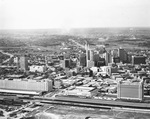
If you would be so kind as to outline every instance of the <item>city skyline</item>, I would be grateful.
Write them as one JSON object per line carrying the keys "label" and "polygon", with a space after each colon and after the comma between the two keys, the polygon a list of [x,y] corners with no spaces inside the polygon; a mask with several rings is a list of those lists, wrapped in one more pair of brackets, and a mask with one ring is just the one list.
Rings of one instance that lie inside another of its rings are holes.
{"label": "city skyline", "polygon": [[68,30],[72,28],[79,28],[102,27],[150,27],[150,2],[147,0],[112,0],[114,1],[106,0],[97,0],[93,1],[91,0],[43,0],[15,0],[11,1],[7,0],[0,0],[0,29],[38,29],[59,28]]}

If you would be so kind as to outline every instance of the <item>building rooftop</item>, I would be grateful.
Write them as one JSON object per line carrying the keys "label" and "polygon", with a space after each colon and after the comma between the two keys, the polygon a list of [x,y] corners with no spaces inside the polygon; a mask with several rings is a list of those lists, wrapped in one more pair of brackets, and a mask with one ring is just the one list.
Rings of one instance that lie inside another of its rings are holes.
{"label": "building rooftop", "polygon": [[35,91],[31,90],[31,91],[22,90],[18,90],[6,89],[0,89],[0,92],[7,93],[11,93],[24,94],[28,94],[26,95],[30,94],[35,95],[40,95],[42,91]]}

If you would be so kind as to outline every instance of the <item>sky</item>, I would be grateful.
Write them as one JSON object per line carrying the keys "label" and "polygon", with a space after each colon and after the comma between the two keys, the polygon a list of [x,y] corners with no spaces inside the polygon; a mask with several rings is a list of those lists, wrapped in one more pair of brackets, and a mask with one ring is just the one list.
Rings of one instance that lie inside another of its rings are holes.
{"label": "sky", "polygon": [[150,27],[150,0],[0,0],[0,29],[39,29],[58,28],[67,29],[74,28],[107,27]]}

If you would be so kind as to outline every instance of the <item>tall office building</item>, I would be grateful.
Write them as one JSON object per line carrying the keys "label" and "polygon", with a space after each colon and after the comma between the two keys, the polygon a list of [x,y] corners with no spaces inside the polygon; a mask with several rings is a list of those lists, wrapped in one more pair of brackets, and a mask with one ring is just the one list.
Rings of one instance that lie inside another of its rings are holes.
{"label": "tall office building", "polygon": [[86,52],[86,65],[88,68],[88,60],[90,60],[90,54],[89,50],[89,46],[86,42],[85,48]]}
{"label": "tall office building", "polygon": [[111,49],[111,54],[114,58],[118,57],[118,50],[114,49],[112,51]]}
{"label": "tall office building", "polygon": [[130,63],[132,62],[132,54],[128,54],[127,57],[127,62]]}
{"label": "tall office building", "polygon": [[86,57],[86,61],[90,58],[88,57],[89,55],[88,46],[87,42],[85,45]]}
{"label": "tall office building", "polygon": [[100,58],[98,62],[97,63],[97,67],[104,66],[105,66],[105,59],[104,58]]}
{"label": "tall office building", "polygon": [[93,67],[94,67],[94,61],[88,60],[87,63],[87,67],[90,67],[88,68]]}
{"label": "tall office building", "polygon": [[86,66],[89,67],[88,63],[89,65],[89,61],[91,63],[92,60],[93,62],[93,58],[94,52],[89,48],[89,44],[86,43],[85,45],[86,55]]}
{"label": "tall office building", "polygon": [[89,52],[90,57],[89,55],[91,61],[93,61],[94,52],[91,50]]}
{"label": "tall office building", "polygon": [[70,59],[63,59],[65,60],[60,60],[61,67],[65,69],[66,68],[70,68]]}
{"label": "tall office building", "polygon": [[70,66],[71,68],[75,68],[77,65],[77,58],[73,58],[71,59],[70,60]]}
{"label": "tall office building", "polygon": [[114,57],[113,60],[114,63],[120,63],[120,58],[118,57]]}
{"label": "tall office building", "polygon": [[79,59],[80,63],[80,67],[81,66],[85,67],[87,63],[86,56],[86,54],[82,53],[84,54],[80,54]]}
{"label": "tall office building", "polygon": [[26,56],[21,56],[19,59],[19,68],[24,71],[28,70],[28,57]]}
{"label": "tall office building", "polygon": [[127,53],[123,48],[119,48],[118,51],[118,56],[121,62],[127,62]]}
{"label": "tall office building", "polygon": [[65,59],[65,68],[69,68],[70,66],[70,59]]}
{"label": "tall office building", "polygon": [[61,67],[64,69],[65,69],[65,60],[60,60]]}
{"label": "tall office building", "polygon": [[109,52],[105,52],[102,57],[103,58],[105,59],[105,65],[108,66],[108,63],[112,63],[113,62],[112,58],[113,59],[110,53]]}
{"label": "tall office building", "polygon": [[144,56],[132,56],[132,64],[146,64],[146,57]]}
{"label": "tall office building", "polygon": [[100,62],[100,58],[99,54],[94,54],[93,60],[94,62],[94,66],[98,67],[97,66],[99,60]]}

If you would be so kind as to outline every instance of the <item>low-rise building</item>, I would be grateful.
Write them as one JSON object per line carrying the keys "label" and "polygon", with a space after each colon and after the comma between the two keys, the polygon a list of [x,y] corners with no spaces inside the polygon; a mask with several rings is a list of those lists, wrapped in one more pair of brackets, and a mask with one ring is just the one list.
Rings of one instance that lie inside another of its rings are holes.
{"label": "low-rise building", "polygon": [[42,65],[43,66],[37,65],[33,65],[29,67],[29,71],[32,72],[45,72],[46,70],[46,66]]}
{"label": "low-rise building", "polygon": [[101,69],[102,71],[108,73],[106,74],[111,75],[113,73],[117,73],[118,72],[118,68],[116,67],[106,66],[105,66],[101,67]]}
{"label": "low-rise building", "polygon": [[73,96],[86,97],[91,97],[97,95],[98,91],[98,89],[96,89],[93,87],[86,87],[82,86],[78,86],[73,89],[69,90],[65,90],[65,93],[64,94],[69,96]]}

